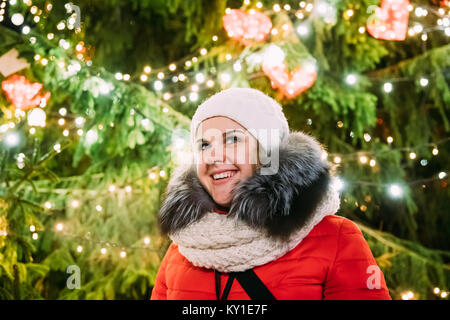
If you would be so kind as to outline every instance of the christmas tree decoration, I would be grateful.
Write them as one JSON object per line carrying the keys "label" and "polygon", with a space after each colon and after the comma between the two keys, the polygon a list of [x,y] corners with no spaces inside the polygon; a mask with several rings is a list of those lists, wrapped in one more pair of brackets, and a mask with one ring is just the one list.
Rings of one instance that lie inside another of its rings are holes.
{"label": "christmas tree decoration", "polygon": [[41,83],[31,83],[25,76],[17,75],[12,75],[7,79],[1,82],[1,86],[3,91],[6,95],[9,101],[17,108],[23,110],[27,110],[35,107],[39,105],[43,105],[45,106],[51,95],[49,92],[40,92],[44,85]]}
{"label": "christmas tree decoration", "polygon": [[11,49],[11,50],[4,54],[5,55],[0,56],[0,72],[4,77],[8,77],[8,76],[17,72],[25,68],[28,68],[29,66],[28,62],[25,59],[21,58],[19,60],[18,56],[19,52],[15,49]]}
{"label": "christmas tree decoration", "polygon": [[302,67],[298,68],[294,71],[288,72],[286,64],[275,66],[271,64],[267,64],[263,63],[263,70],[270,80],[271,80],[272,88],[277,89],[287,98],[290,99],[294,98],[312,86],[316,80],[317,74],[316,67],[312,64],[306,64]]}
{"label": "christmas tree decoration", "polygon": [[381,7],[371,6],[370,11],[374,13],[369,18],[367,22],[367,29],[370,35],[377,39],[401,41],[405,40],[408,29],[408,24],[409,12],[408,8],[409,4],[409,0],[382,0]]}
{"label": "christmas tree decoration", "polygon": [[223,17],[223,25],[229,37],[238,41],[245,45],[249,45],[256,42],[263,42],[270,33],[272,27],[272,23],[269,17],[264,14],[253,9],[248,13],[240,9],[228,9],[226,13]]}

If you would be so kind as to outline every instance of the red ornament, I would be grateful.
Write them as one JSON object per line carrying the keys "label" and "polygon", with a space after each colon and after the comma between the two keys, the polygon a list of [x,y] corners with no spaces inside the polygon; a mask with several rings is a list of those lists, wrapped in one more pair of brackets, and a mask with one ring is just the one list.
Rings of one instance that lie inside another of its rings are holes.
{"label": "red ornament", "polygon": [[253,42],[261,42],[265,40],[269,34],[272,27],[272,23],[269,17],[262,13],[253,10],[248,13],[240,9],[230,9],[223,18],[223,23],[224,27],[227,32],[229,37],[239,41],[245,45],[249,45]]}
{"label": "red ornament", "polygon": [[288,73],[286,64],[284,62],[280,65],[275,65],[271,64],[263,63],[263,71],[269,78],[271,81],[273,89],[279,88],[283,95],[290,99],[295,97],[309,88],[313,85],[315,81],[317,76],[317,72],[315,67],[311,65],[308,65],[298,69],[293,72]]}
{"label": "red ornament", "polygon": [[46,104],[50,97],[50,92],[42,92],[42,96],[40,92],[43,86],[41,83],[32,83],[27,80],[26,77],[18,75],[12,75],[1,83],[2,90],[4,91],[9,101],[17,108],[24,110],[30,109],[40,105],[44,99]]}
{"label": "red ornament", "polygon": [[381,7],[372,6],[376,9],[374,13],[368,20],[367,25],[367,30],[373,37],[378,39],[402,41],[405,40],[408,27],[409,9],[408,11],[409,0],[382,0]]}

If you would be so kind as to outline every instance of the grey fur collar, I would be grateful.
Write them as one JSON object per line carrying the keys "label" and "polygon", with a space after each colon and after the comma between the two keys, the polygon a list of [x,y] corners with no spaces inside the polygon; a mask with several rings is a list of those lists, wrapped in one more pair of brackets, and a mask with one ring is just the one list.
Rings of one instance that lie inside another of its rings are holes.
{"label": "grey fur collar", "polygon": [[[287,140],[280,145],[279,152],[279,168],[277,173],[270,175],[261,175],[258,169],[251,178],[241,182],[235,187],[233,199],[227,215],[242,221],[253,228],[266,231],[268,236],[277,238],[286,239],[296,230],[304,226],[326,194],[330,181],[331,164],[326,160],[322,159],[323,149],[319,143],[312,137],[302,132],[291,132]],[[162,207],[159,213],[158,221],[162,234],[171,234],[202,218],[207,212],[212,212],[219,207],[204,188],[197,177],[195,165],[182,165],[175,169],[169,182]]]}

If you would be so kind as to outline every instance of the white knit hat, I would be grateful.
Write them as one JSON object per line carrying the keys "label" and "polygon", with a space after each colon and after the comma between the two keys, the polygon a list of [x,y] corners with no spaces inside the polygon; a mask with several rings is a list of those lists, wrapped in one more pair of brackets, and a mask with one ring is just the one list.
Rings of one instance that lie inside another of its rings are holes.
{"label": "white knit hat", "polygon": [[[217,93],[202,103],[197,109],[192,119],[190,131],[192,145],[194,145],[196,133],[201,122],[209,118],[216,116],[222,116],[227,117],[237,122],[248,130],[258,141],[264,152],[276,148],[289,137],[289,128],[288,123],[280,105],[274,99],[255,89],[247,88],[230,88]],[[261,157],[265,159],[266,154]]]}

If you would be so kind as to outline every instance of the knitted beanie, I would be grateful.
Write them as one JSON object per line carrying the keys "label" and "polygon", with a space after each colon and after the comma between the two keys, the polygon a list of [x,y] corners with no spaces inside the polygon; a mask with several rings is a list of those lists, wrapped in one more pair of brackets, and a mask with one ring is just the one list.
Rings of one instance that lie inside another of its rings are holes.
{"label": "knitted beanie", "polygon": [[288,123],[280,105],[274,99],[255,89],[247,88],[230,88],[217,93],[202,103],[197,109],[192,119],[190,131],[192,145],[194,145],[196,133],[201,122],[209,118],[217,116],[223,116],[232,119],[248,130],[254,137],[258,141],[264,152],[269,152],[269,154],[264,154],[262,157],[270,156],[270,151],[279,146],[282,142],[286,141],[289,135],[289,128]]}

